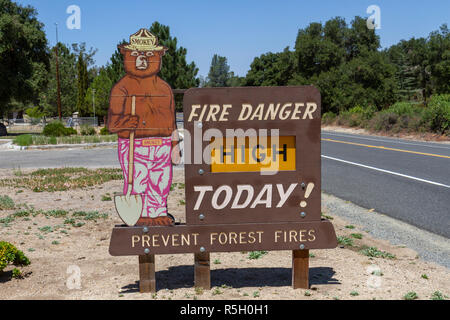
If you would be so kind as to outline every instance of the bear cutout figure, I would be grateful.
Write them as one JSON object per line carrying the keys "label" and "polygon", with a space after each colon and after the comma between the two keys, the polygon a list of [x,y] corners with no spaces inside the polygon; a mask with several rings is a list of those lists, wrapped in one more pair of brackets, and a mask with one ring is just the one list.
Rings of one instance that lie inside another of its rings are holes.
{"label": "bear cutout figure", "polygon": [[[140,226],[147,225],[174,225],[174,220],[167,210],[167,201],[172,181],[172,163],[177,164],[180,158],[175,113],[175,102],[171,87],[157,75],[161,68],[161,62],[167,48],[158,44],[158,39],[146,29],[141,29],[136,33],[130,36],[130,43],[118,46],[124,58],[124,67],[126,75],[115,84],[111,91],[108,115],[108,131],[118,134],[118,155],[124,178],[124,186],[123,195],[116,202],[116,208],[123,221],[128,225],[132,224]],[[130,203],[133,195],[138,203],[133,207]],[[124,213],[123,205],[129,210]],[[130,213],[134,218],[130,222]]]}

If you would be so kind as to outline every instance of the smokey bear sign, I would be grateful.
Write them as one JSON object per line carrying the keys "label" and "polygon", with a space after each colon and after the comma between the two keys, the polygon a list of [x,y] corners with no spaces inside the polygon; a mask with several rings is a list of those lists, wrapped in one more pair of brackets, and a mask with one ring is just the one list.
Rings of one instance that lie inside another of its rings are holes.
{"label": "smokey bear sign", "polygon": [[148,30],[142,29],[130,37],[130,44],[122,46],[127,74],[112,90],[109,129],[119,134],[119,158],[124,174],[124,192],[115,198],[116,209],[125,224],[113,227],[109,253],[114,256],[139,255],[141,292],[154,291],[154,254],[195,253],[196,286],[210,287],[209,272],[209,253],[262,250],[293,250],[293,287],[307,287],[308,249],[334,248],[338,245],[332,223],[321,218],[321,147],[320,142],[321,104],[319,91],[311,86],[285,87],[199,88],[186,90],[183,101],[184,123],[183,137],[185,176],[186,223],[175,223],[166,206],[172,178],[172,163],[179,153],[177,128],[175,122],[173,94],[169,86],[156,76],[166,48],[158,45],[157,40]]}

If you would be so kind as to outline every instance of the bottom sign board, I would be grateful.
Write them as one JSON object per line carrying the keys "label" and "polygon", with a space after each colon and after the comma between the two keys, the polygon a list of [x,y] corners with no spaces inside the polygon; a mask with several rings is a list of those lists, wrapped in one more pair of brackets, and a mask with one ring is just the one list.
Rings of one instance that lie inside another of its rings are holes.
{"label": "bottom sign board", "polygon": [[173,226],[161,226],[148,228],[140,227],[116,226],[113,230],[110,243],[110,255],[117,256],[155,254],[165,254],[211,252],[231,252],[265,250],[286,250],[335,248],[337,244],[336,234],[332,225],[328,220],[309,222],[265,223],[210,225],[190,225],[180,224]]}

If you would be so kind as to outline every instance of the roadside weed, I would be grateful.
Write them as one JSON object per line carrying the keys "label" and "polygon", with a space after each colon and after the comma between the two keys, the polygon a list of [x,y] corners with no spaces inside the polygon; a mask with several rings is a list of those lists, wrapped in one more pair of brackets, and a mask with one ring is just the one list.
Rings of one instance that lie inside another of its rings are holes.
{"label": "roadside weed", "polygon": [[15,208],[15,204],[13,200],[8,196],[7,195],[3,196],[0,195],[0,210],[10,210]]}
{"label": "roadside weed", "polygon": [[249,251],[248,259],[258,259],[262,257],[268,253],[268,251],[251,251],[250,253]]}
{"label": "roadside weed", "polygon": [[337,238],[338,244],[348,246],[353,246],[353,240],[347,237],[343,236],[338,236]]}
{"label": "roadside weed", "polygon": [[373,247],[363,246],[361,250],[360,249],[360,253],[369,257],[373,257],[378,258],[378,257],[391,259],[395,259],[395,255],[392,254],[387,252],[378,250],[376,247]]}
{"label": "roadside weed", "polygon": [[413,300],[418,299],[418,296],[416,292],[412,291],[409,292],[403,296],[403,299],[406,300]]}

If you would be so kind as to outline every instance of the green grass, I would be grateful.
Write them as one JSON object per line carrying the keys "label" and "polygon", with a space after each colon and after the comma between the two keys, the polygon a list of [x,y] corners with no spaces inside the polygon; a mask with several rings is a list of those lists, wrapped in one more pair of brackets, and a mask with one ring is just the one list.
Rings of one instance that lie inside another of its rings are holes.
{"label": "green grass", "polygon": [[73,144],[97,143],[108,142],[117,142],[117,135],[74,135],[58,137],[54,137],[39,135],[24,134],[15,137],[13,143],[20,146],[41,145]]}
{"label": "green grass", "polygon": [[387,252],[378,250],[376,247],[373,247],[363,246],[361,250],[360,249],[360,253],[369,257],[373,257],[377,258],[381,257],[382,258],[395,259],[395,255],[392,254]]}
{"label": "green grass", "polygon": [[15,171],[16,178],[4,179],[0,179],[0,187],[10,187],[31,190],[35,192],[46,192],[65,191],[75,189],[85,188],[103,184],[109,181],[116,180],[122,180],[123,177],[121,169],[112,169],[108,168],[96,169],[93,170],[84,168],[59,168],[57,169],[42,169],[34,171],[30,173],[25,173],[21,171]]}
{"label": "green grass", "polygon": [[360,233],[352,233],[351,236],[352,237],[356,239],[362,239],[363,237],[364,236]]}
{"label": "green grass", "polygon": [[428,280],[429,279],[427,275],[426,274],[422,274],[421,277],[422,278]]}
{"label": "green grass", "polygon": [[20,135],[15,137],[13,141],[13,144],[15,144],[19,146],[29,146],[33,144],[33,136],[30,134],[23,134],[25,135]]}
{"label": "green grass", "polygon": [[83,212],[85,211],[77,211],[72,214],[73,217],[77,217],[82,219],[85,220],[93,220],[95,221],[101,219],[105,219],[109,216],[105,213],[101,214],[97,211]]}
{"label": "green grass", "polygon": [[356,291],[351,291],[350,294],[352,296],[357,296],[360,294]]}
{"label": "green grass", "polygon": [[345,228],[350,229],[355,229],[355,226],[351,225],[346,225]]}

